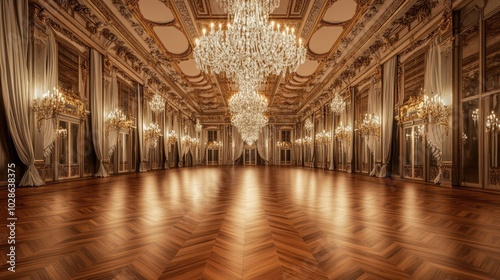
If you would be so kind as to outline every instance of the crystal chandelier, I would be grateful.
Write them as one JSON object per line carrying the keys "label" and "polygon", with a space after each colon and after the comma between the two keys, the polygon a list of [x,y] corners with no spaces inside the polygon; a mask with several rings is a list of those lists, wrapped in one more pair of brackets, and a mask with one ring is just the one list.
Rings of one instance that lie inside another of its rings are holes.
{"label": "crystal chandelier", "polygon": [[192,138],[190,136],[186,135],[185,135],[181,138],[181,142],[183,146],[187,146],[191,145],[192,141]]}
{"label": "crystal chandelier", "polygon": [[108,135],[110,131],[114,130],[118,131],[122,129],[130,129],[132,125],[132,121],[128,120],[127,118],[120,109],[114,109],[114,110],[108,113],[107,118],[105,122],[106,127],[105,130],[106,135]]}
{"label": "crystal chandelier", "polygon": [[62,128],[60,128],[55,130],[55,133],[58,138],[62,138],[63,139],[67,137],[67,130],[68,129],[60,127]]}
{"label": "crystal chandelier", "polygon": [[240,91],[232,96],[229,100],[228,104],[231,114],[237,114],[242,112],[246,112],[263,113],[267,110],[268,102],[266,98],[255,91],[251,92],[244,92]]}
{"label": "crystal chandelier", "polygon": [[280,24],[268,23],[269,12],[280,1],[252,0],[221,1],[233,22],[227,25],[227,29],[223,29],[220,23],[217,30],[212,22],[209,32],[203,29],[203,34],[196,42],[194,50],[194,57],[198,68],[204,72],[225,73],[228,78],[232,78],[237,84],[250,80],[254,83],[260,83],[271,74],[280,75],[296,71],[299,65],[305,62],[306,50],[302,45],[301,39],[297,42],[294,29],[286,28],[282,30]]}
{"label": "crystal chandelier", "polygon": [[346,107],[346,103],[341,96],[337,92],[332,100],[330,104],[331,110],[334,114],[339,114],[343,111],[344,111]]}
{"label": "crystal chandelier", "polygon": [[473,111],[471,115],[474,125],[474,126],[476,125],[479,118],[479,108],[477,108],[474,110]]}
{"label": "crystal chandelier", "polygon": [[54,118],[63,111],[66,103],[66,100],[62,93],[59,92],[59,89],[55,88],[54,87],[53,91],[48,91],[40,98],[35,98],[33,101],[33,110],[36,114],[37,123],[38,129],[40,129],[43,121]]}
{"label": "crystal chandelier", "polygon": [[332,137],[330,132],[326,132],[324,129],[322,132],[316,134],[316,143],[320,145],[327,145],[331,143],[331,141]]}
{"label": "crystal chandelier", "polygon": [[443,126],[445,129],[447,135],[449,126],[449,118],[451,114],[451,107],[447,105],[444,105],[444,103],[439,95],[436,95],[431,98],[430,99],[426,94],[423,101],[419,104],[418,111],[418,116],[424,120],[425,129],[427,132],[427,124],[433,124]]}
{"label": "crystal chandelier", "polygon": [[202,126],[200,122],[199,121],[198,119],[197,122],[195,126],[195,130],[198,134],[201,133],[202,129]]}
{"label": "crystal chandelier", "polygon": [[307,119],[305,123],[305,128],[308,133],[314,128],[314,126],[310,119]]}
{"label": "crystal chandelier", "polygon": [[169,131],[171,132],[167,132],[166,137],[168,145],[169,144],[175,144],[173,143],[177,142],[177,133],[173,130]]}
{"label": "crystal chandelier", "polygon": [[361,122],[356,121],[356,130],[360,132],[361,135],[366,136],[371,136],[380,137],[381,132],[381,128],[380,117],[373,114],[365,114],[363,121]]}
{"label": "crystal chandelier", "polygon": [[223,146],[221,141],[210,141],[207,143],[205,143],[205,147],[208,149],[218,149],[222,147]]}
{"label": "crystal chandelier", "polygon": [[153,122],[148,125],[144,125],[143,129],[144,133],[144,136],[146,140],[151,140],[150,146],[153,148],[155,148],[157,147],[158,139],[161,135],[159,125],[156,123]]}
{"label": "crystal chandelier", "polygon": [[282,149],[291,149],[292,147],[292,143],[288,141],[278,141],[277,143],[277,147],[281,148]]}
{"label": "crystal chandelier", "polygon": [[150,101],[149,104],[151,109],[153,113],[157,114],[161,112],[165,109],[165,101],[163,97],[160,94],[156,93],[155,93],[153,97]]}
{"label": "crystal chandelier", "polygon": [[345,142],[349,144],[350,142],[352,129],[350,125],[348,126],[343,126],[341,121],[339,126],[335,129],[335,137],[340,141]]}
{"label": "crystal chandelier", "polygon": [[491,111],[491,112],[486,118],[486,124],[485,122],[487,132],[493,132],[493,133],[499,130],[500,130],[500,121],[493,111]]}
{"label": "crystal chandelier", "polygon": [[191,145],[196,148],[198,148],[200,145],[200,139],[198,138],[191,138]]}
{"label": "crystal chandelier", "polygon": [[244,142],[245,142],[249,145],[251,145],[258,139],[260,130],[267,124],[267,118],[262,114],[249,111],[244,111],[237,114],[233,115],[231,119],[232,123],[238,130]]}

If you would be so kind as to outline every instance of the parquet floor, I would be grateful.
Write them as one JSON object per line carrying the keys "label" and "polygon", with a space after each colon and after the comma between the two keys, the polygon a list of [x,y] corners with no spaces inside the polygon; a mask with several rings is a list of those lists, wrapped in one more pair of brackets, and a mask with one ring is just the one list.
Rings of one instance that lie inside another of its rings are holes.
{"label": "parquet floor", "polygon": [[[381,179],[324,170],[293,167],[229,167],[184,168],[55,184],[38,187],[17,189],[16,273],[9,272],[6,265],[7,231],[4,224],[1,231],[0,279],[293,279],[500,279],[500,195],[386,179]],[[0,192],[2,222],[7,223],[7,193],[4,187]]]}

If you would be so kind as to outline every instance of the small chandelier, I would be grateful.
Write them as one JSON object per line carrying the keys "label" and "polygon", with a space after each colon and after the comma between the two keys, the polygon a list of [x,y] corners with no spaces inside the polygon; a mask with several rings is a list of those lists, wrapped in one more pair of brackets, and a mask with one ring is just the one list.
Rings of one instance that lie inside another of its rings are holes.
{"label": "small chandelier", "polygon": [[195,130],[198,134],[201,133],[202,129],[202,126],[200,122],[199,121],[198,119],[197,122],[195,126]]}
{"label": "small chandelier", "polygon": [[218,149],[222,147],[223,146],[221,141],[210,141],[204,145],[208,149]]}
{"label": "small chandelier", "polygon": [[157,114],[161,112],[165,109],[165,101],[163,97],[160,94],[156,93],[155,93],[153,97],[150,101],[149,104],[151,109],[153,113]]}
{"label": "small chandelier", "polygon": [[167,132],[166,137],[168,145],[169,144],[175,144],[173,143],[177,142],[177,133],[173,130],[169,131],[171,132]]}
{"label": "small chandelier", "polygon": [[132,122],[129,120],[127,118],[120,109],[116,109],[108,113],[106,122],[106,126],[105,130],[106,136],[108,135],[110,131],[114,130],[118,131],[122,129],[130,129],[132,126]]}
{"label": "small chandelier", "polygon": [[36,114],[37,124],[38,129],[40,130],[43,121],[57,117],[57,115],[63,112],[66,102],[66,100],[62,93],[59,92],[59,89],[53,87],[53,91],[48,91],[40,98],[35,98],[33,101],[33,110]]}
{"label": "small chandelier", "polygon": [[309,133],[314,127],[314,126],[310,119],[307,119],[305,123],[305,126],[304,126],[307,132]]}
{"label": "small chandelier", "polygon": [[277,147],[281,148],[282,149],[291,149],[292,147],[292,143],[288,141],[278,141],[277,143]]}
{"label": "small chandelier", "polygon": [[322,132],[316,134],[316,143],[320,145],[329,145],[331,142],[332,137],[330,132],[326,132],[324,129]]}
{"label": "small chandelier", "polygon": [[200,145],[200,139],[198,138],[191,138],[191,145],[196,148],[198,148]]}
{"label": "small chandelier", "polygon": [[425,129],[427,132],[427,125],[430,124],[440,125],[444,127],[446,134],[448,134],[449,124],[449,118],[451,114],[451,107],[447,105],[444,105],[444,103],[439,95],[436,95],[431,98],[430,99],[426,94],[423,101],[419,104],[418,111],[418,116],[424,120]]}
{"label": "small chandelier", "polygon": [[349,146],[351,137],[352,129],[350,125],[348,126],[343,126],[341,121],[340,126],[338,126],[335,130],[335,136],[339,141],[346,142]]}
{"label": "small chandelier", "polygon": [[153,123],[153,122],[148,125],[145,125],[143,129],[144,133],[144,136],[146,140],[151,140],[150,146],[153,148],[155,148],[157,147],[158,139],[161,135],[159,126],[157,123]]}
{"label": "small chandelier", "polygon": [[346,107],[346,103],[343,99],[339,94],[338,92],[337,92],[332,100],[330,104],[331,110],[334,114],[339,114],[343,111],[344,111]]}
{"label": "small chandelier", "polygon": [[63,139],[67,137],[67,129],[65,128],[60,128],[55,130],[56,137],[61,138]]}
{"label": "small chandelier", "polygon": [[479,108],[477,108],[474,110],[473,111],[471,115],[473,122],[474,126],[476,125],[479,118]]}
{"label": "small chandelier", "polygon": [[191,145],[192,141],[192,139],[189,135],[185,135],[181,138],[181,142],[183,146],[187,146]]}
{"label": "small chandelier", "polygon": [[380,137],[381,133],[381,128],[380,117],[373,114],[367,115],[369,114],[365,114],[363,121],[361,122],[356,121],[356,130],[360,132],[360,134],[366,137],[367,136],[371,136]]}
{"label": "small chandelier", "polygon": [[485,122],[487,132],[492,132],[494,133],[500,130],[500,121],[493,111],[491,111],[491,112],[486,118],[486,124]]}

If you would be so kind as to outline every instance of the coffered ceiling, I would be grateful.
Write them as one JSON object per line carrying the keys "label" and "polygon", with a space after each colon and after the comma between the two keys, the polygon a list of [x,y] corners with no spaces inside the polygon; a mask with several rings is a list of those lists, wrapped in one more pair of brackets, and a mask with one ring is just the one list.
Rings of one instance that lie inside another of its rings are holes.
{"label": "coffered ceiling", "polygon": [[[285,25],[295,27],[308,50],[306,62],[297,71],[284,77],[270,76],[260,89],[260,93],[266,96],[269,102],[269,120],[295,120],[314,108],[320,102],[330,98],[335,90],[346,86],[353,75],[348,68],[357,63],[357,70],[374,64],[381,45],[387,45],[391,38],[390,34],[374,36],[395,12],[410,6],[409,1],[399,0],[390,1],[380,0],[281,0],[281,5],[271,14],[270,19]],[[146,86],[153,91],[159,91],[168,98],[173,99],[199,116],[215,116],[228,115],[227,101],[236,90],[233,82],[223,75],[207,74],[198,70],[193,58],[193,49],[195,40],[212,21],[216,24],[226,22],[226,15],[216,0],[89,0],[99,9],[106,9],[114,15],[108,19],[109,23],[119,30],[130,44],[148,53],[148,59],[139,63],[153,65],[163,75],[152,75],[146,78]],[[155,87],[165,81],[168,86]],[[438,2],[427,0],[421,0],[417,2]],[[368,52],[369,48],[375,48]]]}

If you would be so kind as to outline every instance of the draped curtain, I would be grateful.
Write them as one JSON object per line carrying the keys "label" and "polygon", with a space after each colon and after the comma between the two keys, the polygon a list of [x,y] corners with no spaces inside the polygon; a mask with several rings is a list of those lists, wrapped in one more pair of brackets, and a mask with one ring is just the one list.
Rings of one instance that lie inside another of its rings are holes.
{"label": "draped curtain", "polygon": [[[109,91],[106,95],[107,100],[105,108],[106,108],[105,113],[110,112],[116,109],[119,109],[118,104],[118,83],[117,78],[116,71],[111,71],[111,79],[110,84]],[[119,135],[119,131],[115,130],[111,130],[113,131],[109,131],[107,138],[108,144],[107,146],[108,158],[110,158],[115,150],[116,149]]]}
{"label": "draped curtain", "polygon": [[[53,31],[48,27],[48,39],[46,52],[45,67],[45,79],[44,86],[43,90],[51,90],[57,87],[58,83],[58,58],[57,43]],[[41,129],[43,136],[43,145],[44,157],[50,156],[53,150],[54,144],[56,137],[55,130],[57,126],[55,119],[51,119],[43,122]]]}
{"label": "draped curtain", "polygon": [[173,121],[174,119],[173,125],[173,129],[176,133],[178,138],[177,139],[177,150],[179,157],[178,162],[179,165],[181,160],[182,161],[181,145],[182,133],[180,126],[178,114],[177,113],[173,115]]}
{"label": "draped curtain", "polygon": [[[144,130],[144,128],[148,126],[152,121],[152,112],[150,108],[149,102],[145,102],[144,106],[143,119],[143,126],[142,126],[138,128]],[[148,139],[144,138],[144,147],[145,155],[142,159],[147,162],[149,161],[149,155],[151,148],[152,139]]]}
{"label": "draped curtain", "polygon": [[384,64],[383,73],[383,104],[381,120],[382,128],[381,126],[382,140],[382,166],[380,172],[379,177],[387,177],[387,166],[391,158],[391,150],[392,136],[394,112],[394,103],[396,79],[397,63],[397,56],[394,56],[388,61]]}
{"label": "draped curtain", "polygon": [[[427,54],[427,59],[424,80],[424,88],[426,93],[443,94],[451,91],[452,74],[450,60],[448,59],[445,60],[441,58],[441,48],[439,44],[441,38],[437,37],[430,48]],[[428,128],[427,141],[431,151],[431,153],[438,161],[439,170],[438,175],[434,179],[434,183],[440,183],[442,174],[441,165],[443,142],[443,129],[440,125],[429,124]]]}
{"label": "draped curtain", "polygon": [[98,170],[95,176],[98,177],[107,177],[108,175],[103,163],[104,157],[104,116],[104,112],[102,70],[102,55],[96,50],[92,48],[91,55],[91,68],[90,79],[91,101],[91,107],[92,137],[94,148],[98,162]]}
{"label": "draped curtain", "polygon": [[335,152],[334,154],[335,148],[334,149],[335,145],[335,124],[336,126],[335,119],[335,113],[330,114],[332,115],[330,130],[331,139],[329,147],[329,150],[331,146],[331,149],[329,153],[330,160],[330,164],[329,168],[330,170],[334,170],[335,166]]}
{"label": "draped curtain", "polygon": [[36,186],[43,185],[44,181],[40,177],[34,164],[35,160],[34,149],[29,125],[30,121],[29,115],[30,101],[32,94],[30,91],[30,77],[28,69],[28,45],[29,41],[28,26],[28,1],[8,0],[0,1],[0,43],[1,47],[0,54],[0,83],[6,118],[9,130],[18,154],[21,161],[28,167],[20,182],[19,186]]}
{"label": "draped curtain", "polygon": [[[315,136],[316,126],[314,125],[313,128],[312,128],[309,136],[311,137],[311,142],[309,147],[310,153],[310,157],[309,159],[310,163],[310,167],[314,167],[314,159],[315,141]],[[314,116],[315,115],[311,116],[311,122],[314,124]]]}
{"label": "draped curtain", "polygon": [[162,114],[163,114],[163,130],[164,152],[166,160],[165,165],[164,167],[168,169],[169,167],[169,145],[167,137],[170,130],[170,120],[169,115],[165,109]]}
{"label": "draped curtain", "polygon": [[238,130],[234,127],[232,129],[232,158],[233,164],[234,166],[234,162],[242,155],[244,147],[244,142]]}
{"label": "draped curtain", "polygon": [[145,158],[147,158],[145,144],[144,146],[144,141],[143,137],[144,135],[143,131],[144,123],[144,113],[143,115],[144,107],[144,96],[143,87],[139,85],[138,104],[138,109],[137,130],[138,134],[139,152],[140,152],[139,159],[139,172],[147,172],[147,170],[145,162]]}
{"label": "draped curtain", "polygon": [[[372,80],[371,86],[368,95],[368,115],[374,114],[376,117],[378,114],[377,100],[376,93],[376,83]],[[372,154],[374,159],[376,158],[376,153],[377,137],[372,135],[370,135],[366,137],[366,139],[367,145]],[[373,163],[373,167],[370,173],[370,176],[375,176],[376,174],[376,165],[377,164]],[[369,157],[371,161],[371,157],[369,156]]]}
{"label": "draped curtain", "polygon": [[268,164],[269,156],[268,147],[267,143],[269,138],[268,128],[269,127],[265,126],[260,130],[260,134],[259,137],[256,142],[257,150],[259,154],[260,157],[265,160],[266,164]]}

